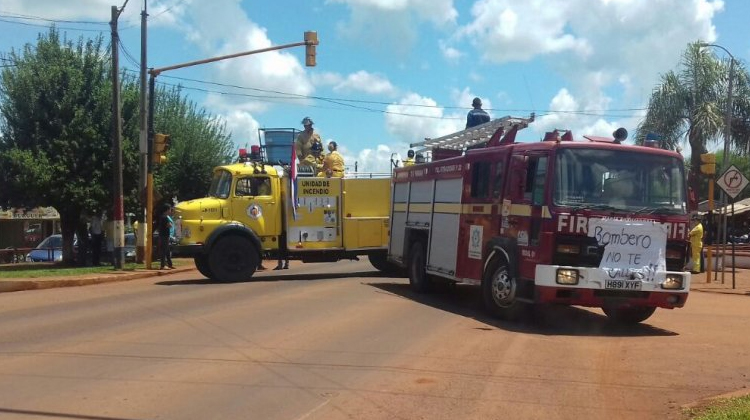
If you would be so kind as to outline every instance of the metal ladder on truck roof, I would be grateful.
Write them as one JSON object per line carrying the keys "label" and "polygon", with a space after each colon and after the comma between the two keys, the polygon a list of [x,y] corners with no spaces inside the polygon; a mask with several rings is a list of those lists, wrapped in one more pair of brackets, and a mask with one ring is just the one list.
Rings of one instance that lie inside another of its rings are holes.
{"label": "metal ladder on truck roof", "polygon": [[495,132],[502,127],[506,133],[514,126],[518,125],[519,129],[527,127],[534,119],[533,112],[529,118],[524,118],[507,116],[493,120],[474,127],[436,138],[425,138],[424,141],[410,144],[411,148],[419,147],[418,151],[430,151],[437,148],[443,149],[462,150],[466,148],[488,142]]}

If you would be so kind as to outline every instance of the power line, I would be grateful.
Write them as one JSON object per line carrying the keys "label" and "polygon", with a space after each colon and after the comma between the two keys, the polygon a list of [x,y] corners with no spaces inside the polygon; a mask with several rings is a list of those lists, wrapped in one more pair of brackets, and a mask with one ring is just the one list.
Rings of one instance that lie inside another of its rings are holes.
{"label": "power line", "polygon": [[[25,22],[16,21],[0,18],[0,22],[3,22],[13,24],[36,27],[51,28],[53,25],[38,24]],[[107,30],[103,29],[89,29],[59,26],[54,25],[56,29],[77,31],[86,32],[96,32],[101,33]]]}
{"label": "power line", "polygon": [[37,20],[58,23],[90,24],[95,25],[107,25],[109,22],[97,21],[87,21],[73,20],[55,19],[47,18],[39,16],[22,14],[11,12],[4,11],[0,11],[0,17],[7,18],[16,19],[33,20]]}

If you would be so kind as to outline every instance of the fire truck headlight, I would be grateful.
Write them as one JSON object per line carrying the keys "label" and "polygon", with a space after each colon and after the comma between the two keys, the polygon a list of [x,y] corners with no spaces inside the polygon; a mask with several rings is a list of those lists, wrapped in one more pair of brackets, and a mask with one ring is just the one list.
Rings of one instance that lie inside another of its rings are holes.
{"label": "fire truck headlight", "polygon": [[557,247],[556,251],[559,253],[566,254],[579,254],[580,252],[580,248],[578,245],[566,244],[558,244]]}
{"label": "fire truck headlight", "polygon": [[579,271],[575,269],[558,268],[556,272],[556,283],[560,284],[569,285],[573,285],[578,284],[579,280]]}
{"label": "fire truck headlight", "polygon": [[665,281],[660,284],[663,289],[667,289],[676,290],[683,289],[683,275],[679,274],[667,274]]}

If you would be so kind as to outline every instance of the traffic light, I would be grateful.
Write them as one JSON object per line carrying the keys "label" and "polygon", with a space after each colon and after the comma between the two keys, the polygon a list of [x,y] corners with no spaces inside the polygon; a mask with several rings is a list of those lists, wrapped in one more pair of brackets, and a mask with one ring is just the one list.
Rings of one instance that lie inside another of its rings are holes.
{"label": "traffic light", "polygon": [[700,154],[701,165],[700,166],[700,172],[705,175],[709,175],[710,176],[715,175],[716,171],[716,159],[715,154],[711,153]]}
{"label": "traffic light", "polygon": [[153,139],[152,162],[154,165],[158,165],[166,163],[167,159],[166,154],[169,148],[171,140],[171,136],[166,134],[155,133]]}
{"label": "traffic light", "polygon": [[306,66],[311,67],[316,66],[316,47],[319,43],[318,41],[317,32],[313,31],[305,31],[304,34],[304,39],[306,47]]}

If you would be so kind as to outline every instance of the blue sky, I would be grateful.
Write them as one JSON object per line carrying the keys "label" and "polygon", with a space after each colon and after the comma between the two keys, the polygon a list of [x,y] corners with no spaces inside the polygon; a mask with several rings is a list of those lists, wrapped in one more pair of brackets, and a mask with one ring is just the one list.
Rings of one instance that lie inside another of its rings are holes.
{"label": "blue sky", "polygon": [[[164,73],[157,82],[184,85],[186,94],[210,113],[224,118],[238,147],[258,142],[258,127],[300,128],[302,118],[310,115],[324,140],[337,140],[349,166],[357,160],[360,171],[385,171],[392,153],[405,155],[409,143],[462,130],[473,96],[480,96],[493,118],[506,115],[525,116],[534,111],[538,120],[520,135],[521,141],[536,141],[550,128],[571,129],[575,135],[610,135],[620,125],[633,132],[642,117],[650,95],[661,74],[675,67],[687,44],[700,39],[720,44],[746,64],[750,55],[746,21],[750,16],[750,2],[739,0],[369,0],[251,1],[229,0],[148,0],[149,21],[148,66],[159,67],[215,56],[302,41],[304,30],[318,31],[318,67],[304,67],[304,47],[261,54]],[[111,6],[125,3],[100,0],[0,0],[0,52],[35,42],[37,34],[53,21],[71,38],[95,36],[99,30],[107,37]],[[119,18],[124,49],[137,61],[140,56],[139,16],[144,0],[130,0]],[[138,65],[122,54],[120,66],[136,71]]]}

